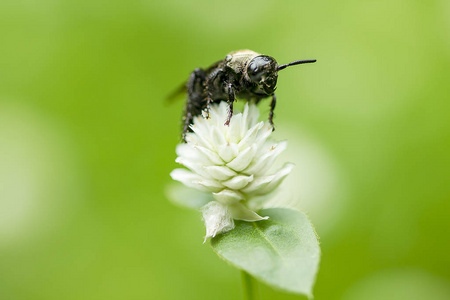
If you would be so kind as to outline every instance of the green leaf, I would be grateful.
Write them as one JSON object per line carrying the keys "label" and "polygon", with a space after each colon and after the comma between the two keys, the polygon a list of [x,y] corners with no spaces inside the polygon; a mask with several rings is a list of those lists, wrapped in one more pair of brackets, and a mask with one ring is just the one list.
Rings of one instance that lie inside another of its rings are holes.
{"label": "green leaf", "polygon": [[185,187],[182,183],[172,183],[167,186],[166,191],[166,195],[169,200],[173,203],[177,205],[189,208],[198,209],[202,207],[214,199],[211,193],[207,193],[198,191],[194,189]]}
{"label": "green leaf", "polygon": [[314,284],[320,258],[320,250],[315,232],[310,222],[304,214],[295,210],[283,208],[262,209],[259,213],[264,216],[269,216],[268,220],[253,222],[236,221],[235,229],[217,236],[210,241],[215,252],[222,258],[238,268],[244,270],[267,284],[287,291],[312,297],[312,288]]}

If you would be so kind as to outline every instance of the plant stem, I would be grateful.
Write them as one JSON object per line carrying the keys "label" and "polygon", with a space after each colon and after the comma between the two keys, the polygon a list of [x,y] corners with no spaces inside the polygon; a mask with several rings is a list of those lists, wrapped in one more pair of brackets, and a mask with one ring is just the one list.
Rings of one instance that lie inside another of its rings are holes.
{"label": "plant stem", "polygon": [[260,299],[259,294],[258,286],[257,282],[251,275],[244,271],[241,271],[242,282],[243,290],[243,294],[244,300],[256,300]]}

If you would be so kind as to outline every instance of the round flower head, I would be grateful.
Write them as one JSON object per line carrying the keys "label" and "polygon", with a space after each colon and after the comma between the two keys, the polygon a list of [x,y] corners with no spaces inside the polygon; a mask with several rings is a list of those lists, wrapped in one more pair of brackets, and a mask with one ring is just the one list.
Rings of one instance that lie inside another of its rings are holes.
{"label": "round flower head", "polygon": [[206,228],[206,238],[211,237],[234,228],[233,220],[256,221],[267,219],[269,217],[262,217],[248,208],[249,201],[253,198],[271,193],[292,170],[293,164],[287,164],[277,172],[273,173],[268,172],[275,159],[286,147],[286,142],[275,143],[267,140],[272,132],[272,126],[267,122],[258,122],[259,112],[254,104],[246,104],[243,113],[234,114],[229,125],[224,125],[228,112],[228,106],[226,102],[221,102],[211,107],[210,118],[199,116],[195,117],[191,126],[192,132],[186,134],[186,143],[179,144],[176,149],[177,157],[176,162],[189,169],[176,169],[171,172],[172,179],[182,182],[186,186],[205,192],[211,192],[215,200],[202,207],[203,217]]}

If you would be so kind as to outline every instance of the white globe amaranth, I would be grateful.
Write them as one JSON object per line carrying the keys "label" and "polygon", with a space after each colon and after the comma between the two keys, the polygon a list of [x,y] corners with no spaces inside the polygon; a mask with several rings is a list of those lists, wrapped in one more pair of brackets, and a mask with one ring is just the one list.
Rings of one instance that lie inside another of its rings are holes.
{"label": "white globe amaranth", "polygon": [[211,192],[215,199],[201,208],[206,228],[206,238],[211,237],[234,228],[234,220],[255,221],[267,219],[269,217],[262,217],[248,208],[248,203],[252,198],[268,194],[274,191],[282,181],[292,170],[294,164],[288,163],[275,173],[268,173],[276,158],[288,146],[285,141],[276,143],[268,139],[272,132],[272,126],[267,122],[258,122],[259,112],[256,105],[246,103],[243,113],[235,113],[228,127],[224,125],[228,112],[228,106],[225,101],[211,106],[210,117],[199,116],[195,117],[191,126],[192,131],[186,134],[186,143],[177,145],[176,152],[178,156],[176,162],[186,167],[172,170],[171,177],[189,187],[205,192]]}

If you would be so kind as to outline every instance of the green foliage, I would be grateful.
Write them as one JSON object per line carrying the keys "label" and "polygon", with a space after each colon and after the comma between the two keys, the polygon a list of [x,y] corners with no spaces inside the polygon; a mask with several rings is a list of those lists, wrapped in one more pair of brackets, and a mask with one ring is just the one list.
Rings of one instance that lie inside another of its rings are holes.
{"label": "green foliage", "polygon": [[318,269],[320,250],[315,232],[310,222],[304,214],[295,210],[283,208],[273,208],[260,211],[261,215],[268,216],[270,220],[254,222],[243,222],[237,221],[235,229],[211,239],[211,245],[218,255],[238,268],[245,271],[268,284],[290,292],[312,296],[312,289]]}
{"label": "green foliage", "polygon": [[166,190],[166,194],[167,198],[175,204],[184,207],[194,209],[199,209],[205,205],[209,202],[214,200],[211,193],[207,193],[201,192],[191,188],[188,188],[183,185],[179,183],[172,183],[167,186]]}

